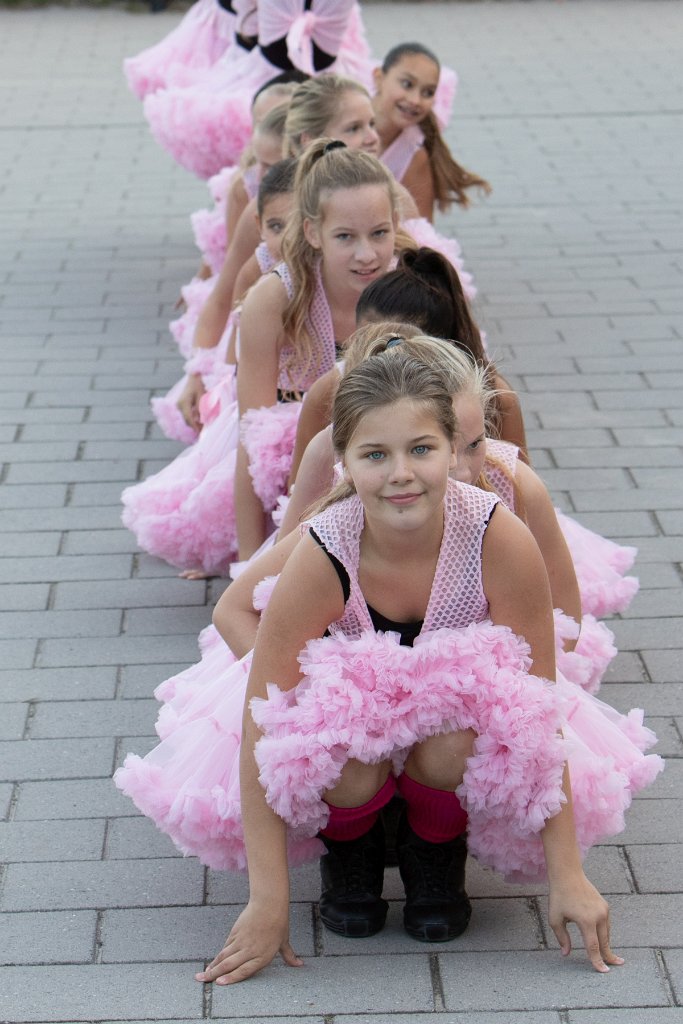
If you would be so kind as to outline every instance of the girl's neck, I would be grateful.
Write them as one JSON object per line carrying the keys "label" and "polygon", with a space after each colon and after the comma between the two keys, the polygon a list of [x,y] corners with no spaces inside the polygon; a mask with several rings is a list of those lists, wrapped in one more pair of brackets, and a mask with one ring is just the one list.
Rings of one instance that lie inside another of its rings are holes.
{"label": "girl's neck", "polygon": [[378,99],[376,96],[373,100],[373,107],[375,114],[375,129],[380,138],[381,148],[382,152],[392,144],[402,131],[388,117],[387,115],[382,113]]}
{"label": "girl's neck", "polygon": [[443,537],[445,516],[445,506],[442,504],[432,517],[418,529],[408,531],[387,529],[386,524],[373,524],[372,518],[365,514],[363,531],[361,535],[361,554],[384,561],[393,565],[423,562],[433,562],[438,558]]}
{"label": "girl's neck", "polygon": [[333,281],[328,280],[325,273],[325,264],[321,263],[321,278],[331,317],[337,342],[343,342],[356,329],[355,316],[358,294],[355,290],[342,288]]}

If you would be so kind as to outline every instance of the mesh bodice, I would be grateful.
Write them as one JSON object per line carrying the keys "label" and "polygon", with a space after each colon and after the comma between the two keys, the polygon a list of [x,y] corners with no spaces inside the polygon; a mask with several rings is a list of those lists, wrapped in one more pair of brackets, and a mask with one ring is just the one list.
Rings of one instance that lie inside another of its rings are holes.
{"label": "mesh bodice", "polygon": [[275,267],[276,263],[266,243],[262,241],[257,247],[255,251],[255,257],[262,275],[269,272]]}
{"label": "mesh bodice", "polygon": [[[519,450],[517,446],[504,441],[487,439],[486,443],[487,455],[487,461],[485,465],[485,473],[490,483],[503,502],[510,511],[515,512],[515,498],[513,482],[516,471]],[[493,458],[508,471],[509,476],[499,467],[488,460]]]}
{"label": "mesh bodice", "polygon": [[[492,511],[499,500],[497,496],[465,484],[449,481],[446,497],[444,532],[422,633],[445,627],[458,628],[486,619],[488,604],[483,588],[481,564],[481,545]],[[330,632],[354,637],[374,628],[358,580],[360,538],[364,524],[363,506],[356,495],[330,506],[312,519],[310,524],[327,550],[341,562],[349,576],[350,594],[342,618],[330,626]]]}
{"label": "mesh bodice", "polygon": [[[319,264],[316,270],[316,287],[313,299],[306,318],[306,325],[311,337],[318,348],[319,359],[313,361],[313,367],[300,360],[290,363],[288,369],[284,369],[286,362],[293,353],[292,347],[283,347],[280,356],[281,369],[277,386],[283,391],[305,391],[321,376],[334,366],[336,352],[334,330],[331,314],[321,279]],[[294,285],[289,268],[285,263],[280,263],[274,269],[282,281],[290,301],[294,293]]]}

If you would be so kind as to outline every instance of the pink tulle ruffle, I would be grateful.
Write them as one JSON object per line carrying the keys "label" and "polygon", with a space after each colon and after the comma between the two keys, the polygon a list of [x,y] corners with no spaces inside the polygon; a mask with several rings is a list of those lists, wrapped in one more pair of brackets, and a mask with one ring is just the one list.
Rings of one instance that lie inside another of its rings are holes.
{"label": "pink tulle ruffle", "polygon": [[285,493],[291,467],[298,420],[303,405],[299,402],[281,402],[273,406],[249,410],[243,415],[240,428],[242,442],[249,458],[249,470],[256,493],[266,510],[270,512],[274,510],[280,497]]}
{"label": "pink tulle ruffle", "polygon": [[582,611],[600,618],[626,610],[639,587],[638,578],[624,575],[632,566],[637,552],[637,548],[620,545],[584,527],[572,518],[556,509],[559,524],[572,556],[581,595]]}

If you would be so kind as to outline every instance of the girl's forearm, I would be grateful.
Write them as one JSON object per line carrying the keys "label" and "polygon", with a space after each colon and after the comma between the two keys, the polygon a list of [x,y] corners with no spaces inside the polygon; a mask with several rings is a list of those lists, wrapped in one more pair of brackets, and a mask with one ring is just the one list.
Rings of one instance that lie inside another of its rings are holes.
{"label": "girl's forearm", "polygon": [[248,457],[244,447],[240,444],[238,449],[235,474],[234,499],[239,558],[245,560],[251,557],[264,541],[266,534],[266,522],[264,509],[254,490],[248,467]]}
{"label": "girl's forearm", "polygon": [[240,756],[240,787],[242,815],[250,885],[250,901],[268,902],[276,911],[289,903],[289,882],[285,823],[267,804],[265,792],[258,779],[258,769],[254,754],[255,743],[261,735],[246,709]]}
{"label": "girl's forearm", "polygon": [[568,766],[565,764],[563,776],[562,789],[566,799],[559,813],[547,821],[541,834],[544,848],[549,885],[561,884],[573,877],[583,874],[581,859],[577,843]]}
{"label": "girl's forearm", "polygon": [[197,322],[193,342],[194,348],[213,348],[217,346],[226,327],[231,309],[232,293],[223,297],[219,292],[219,282],[214,290],[208,297],[203,307]]}

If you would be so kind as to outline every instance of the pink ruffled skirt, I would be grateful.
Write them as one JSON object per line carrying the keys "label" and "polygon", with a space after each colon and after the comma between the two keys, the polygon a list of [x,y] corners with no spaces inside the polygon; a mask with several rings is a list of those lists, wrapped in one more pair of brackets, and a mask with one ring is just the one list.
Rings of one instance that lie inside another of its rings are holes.
{"label": "pink ruffled skirt", "polygon": [[601,618],[624,610],[630,603],[639,587],[638,578],[624,575],[633,565],[637,552],[637,548],[620,545],[581,525],[573,519],[556,509],[559,524],[571,554],[579,586],[583,612]]}
{"label": "pink ruffled skirt", "polygon": [[[291,862],[313,859],[322,849],[315,836],[326,823],[328,810],[322,795],[337,782],[349,757],[368,764],[391,759],[398,774],[411,747],[434,734],[472,728],[478,735],[458,795],[469,816],[468,848],[474,856],[512,881],[543,877],[544,859],[540,833],[546,819],[560,811],[563,762],[569,760],[578,840],[583,853],[596,842],[621,831],[632,795],[651,782],[662,768],[661,758],[644,753],[657,739],[642,723],[642,711],[623,716],[561,677],[555,686],[528,674],[528,646],[507,629],[484,622],[459,630],[440,630],[419,639],[413,648],[400,647],[396,635],[368,633],[355,640],[336,636],[310,642],[301,655],[303,681],[287,694],[270,684],[267,699],[252,701],[252,715],[263,732],[255,753],[269,805],[288,823]],[[206,638],[204,661],[219,673],[206,688],[166,690],[174,709],[160,730],[167,736],[145,759],[129,754],[114,781],[185,852],[216,868],[243,869],[245,862],[239,800],[239,744],[250,657],[234,663]]]}

